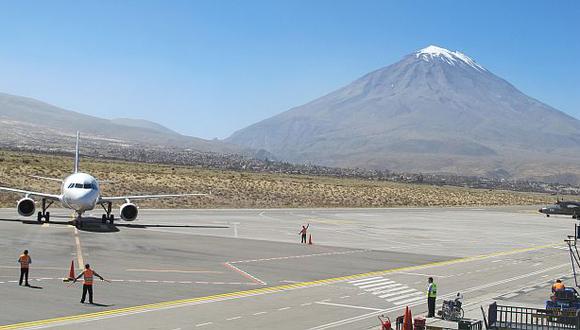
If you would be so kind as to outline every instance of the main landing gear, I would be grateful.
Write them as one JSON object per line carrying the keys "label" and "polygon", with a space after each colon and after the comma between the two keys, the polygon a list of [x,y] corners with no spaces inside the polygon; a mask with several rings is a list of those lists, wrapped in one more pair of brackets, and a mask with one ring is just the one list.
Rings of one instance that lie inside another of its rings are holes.
{"label": "main landing gear", "polygon": [[105,224],[107,223],[107,219],[110,223],[110,224],[114,224],[114,216],[112,213],[112,203],[110,202],[106,203],[102,203],[101,206],[102,206],[106,213],[102,215],[102,223]]}
{"label": "main landing gear", "polygon": [[37,214],[37,220],[38,222],[42,222],[43,218],[46,222],[49,222],[50,220],[50,212],[45,211],[55,202],[53,201],[51,199],[47,205],[47,200],[44,198],[42,198],[42,211],[39,211]]}

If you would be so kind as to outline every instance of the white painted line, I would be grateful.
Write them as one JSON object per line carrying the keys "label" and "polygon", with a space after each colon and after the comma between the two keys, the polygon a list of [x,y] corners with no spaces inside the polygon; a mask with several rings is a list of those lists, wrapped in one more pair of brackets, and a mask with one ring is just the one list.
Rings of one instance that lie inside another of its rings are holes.
{"label": "white painted line", "polygon": [[[382,310],[344,319],[324,324],[308,329],[309,330],[321,330],[344,325],[363,320],[376,317],[377,315],[401,310],[402,307],[397,306],[392,308]],[[569,263],[563,264],[534,272],[516,276],[495,282],[483,284],[483,285],[468,288],[461,291],[464,294],[488,288],[507,283],[531,276],[536,276],[542,273],[552,270],[565,267],[569,267]],[[456,292],[444,295],[438,297],[441,299],[454,297]],[[418,302],[408,305],[411,307],[423,304]]]}
{"label": "white painted line", "polygon": [[413,292],[415,293],[411,293],[404,295],[392,298],[386,299],[387,302],[393,302],[397,301],[414,296],[420,295],[424,295],[426,293],[420,292]]}
{"label": "white painted line", "polygon": [[408,288],[408,286],[406,289],[394,292],[390,292],[387,294],[380,295],[377,297],[381,298],[385,298],[394,296],[406,293],[415,292],[416,290],[412,288]]}
{"label": "white painted line", "polygon": [[348,295],[344,296],[343,296],[338,299],[343,299],[350,298],[350,296]]}
{"label": "white painted line", "polygon": [[388,281],[388,279],[380,278],[382,279],[377,279],[364,282],[356,283],[352,285],[359,286],[365,285],[378,282]]}
{"label": "white painted line", "polygon": [[348,283],[352,284],[355,283],[363,282],[365,281],[377,279],[381,279],[383,277],[370,277],[372,278],[358,279],[360,280],[349,281]]}
{"label": "white painted line", "polygon": [[326,302],[316,302],[316,304],[323,305],[333,306],[340,307],[352,308],[359,309],[371,310],[378,311],[383,310],[381,309],[368,307],[362,306],[349,305],[332,303]]}
{"label": "white painted line", "polygon": [[525,293],[533,291],[537,289],[538,288],[532,287],[528,288],[527,288],[520,290]]}
{"label": "white painted line", "polygon": [[505,299],[509,299],[514,297],[518,295],[518,293],[510,293],[502,296],[501,297]]}
{"label": "white painted line", "polygon": [[398,306],[399,305],[407,304],[413,302],[414,302],[425,298],[423,297],[419,296],[407,300],[401,301],[393,302],[393,304]]}
{"label": "white painted line", "polygon": [[197,324],[196,327],[200,327],[210,325],[214,323],[212,322],[207,322],[205,323]]}
{"label": "white painted line", "polygon": [[281,311],[290,309],[292,307],[282,307],[284,308],[279,308],[278,311]]}
{"label": "white painted line", "polygon": [[376,287],[370,288],[372,289],[368,289],[365,291],[371,292],[378,291],[386,289],[388,289],[392,290],[403,286],[402,284],[396,283],[397,284],[392,284]]}
{"label": "white painted line", "polygon": [[268,313],[264,311],[263,312],[259,312],[252,314],[255,316],[266,314]]}
{"label": "white painted line", "polygon": [[382,286],[370,287],[373,289],[366,289],[366,291],[375,291],[390,288],[394,286],[397,287],[397,286],[401,286],[403,284],[395,283],[395,281],[389,281],[382,284],[387,284]]}
{"label": "white painted line", "polygon": [[301,304],[301,306],[309,306],[313,304],[311,303],[305,303]]}
{"label": "white painted line", "polygon": [[225,320],[230,321],[240,319],[243,317],[239,316],[235,316],[237,317],[228,318]]}
{"label": "white painted line", "polygon": [[367,284],[365,285],[359,286],[359,288],[364,289],[365,289],[369,288],[393,283],[393,281],[387,280],[382,280],[382,281],[371,284]]}

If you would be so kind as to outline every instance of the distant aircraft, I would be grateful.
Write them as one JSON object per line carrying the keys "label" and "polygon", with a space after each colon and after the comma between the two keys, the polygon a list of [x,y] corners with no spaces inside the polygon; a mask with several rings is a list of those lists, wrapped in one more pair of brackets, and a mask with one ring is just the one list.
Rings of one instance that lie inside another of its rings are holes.
{"label": "distant aircraft", "polygon": [[557,200],[556,204],[547,206],[540,209],[539,212],[545,214],[548,218],[551,215],[571,215],[575,219],[580,219],[580,202],[570,201],[561,201]]}
{"label": "distant aircraft", "polygon": [[48,223],[50,220],[50,213],[46,210],[55,202],[59,202],[65,207],[74,210],[77,216],[78,223],[80,224],[83,213],[94,209],[97,205],[101,205],[105,212],[102,216],[102,223],[109,221],[112,225],[114,221],[114,216],[112,213],[112,203],[116,201],[124,201],[120,208],[120,217],[126,221],[133,221],[137,218],[138,212],[137,206],[130,201],[135,200],[153,199],[162,198],[192,196],[207,196],[207,194],[196,193],[128,196],[106,197],[101,196],[101,192],[99,182],[92,176],[86,173],[79,172],[79,141],[80,135],[77,131],[75,156],[73,173],[63,180],[54,178],[39,177],[35,176],[37,178],[62,182],[61,190],[61,194],[57,195],[23,190],[6,187],[0,187],[0,191],[14,192],[22,194],[25,196],[17,202],[17,211],[22,216],[31,216],[35,213],[36,205],[32,197],[40,198],[42,211],[37,212],[37,219],[40,223],[43,219]]}

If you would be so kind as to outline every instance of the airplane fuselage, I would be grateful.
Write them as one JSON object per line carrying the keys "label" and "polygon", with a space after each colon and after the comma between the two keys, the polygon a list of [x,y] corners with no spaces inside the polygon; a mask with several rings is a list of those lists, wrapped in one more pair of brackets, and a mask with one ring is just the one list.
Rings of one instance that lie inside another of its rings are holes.
{"label": "airplane fuselage", "polygon": [[99,183],[94,177],[85,173],[79,172],[71,175],[64,179],[61,189],[62,197],[62,203],[67,207],[74,210],[77,214],[81,215],[86,211],[93,210],[97,204],[101,196]]}
{"label": "airplane fuselage", "polygon": [[551,215],[570,215],[574,218],[580,216],[580,202],[564,201],[559,201],[554,205],[550,205],[539,209],[539,212],[544,214],[549,217]]}

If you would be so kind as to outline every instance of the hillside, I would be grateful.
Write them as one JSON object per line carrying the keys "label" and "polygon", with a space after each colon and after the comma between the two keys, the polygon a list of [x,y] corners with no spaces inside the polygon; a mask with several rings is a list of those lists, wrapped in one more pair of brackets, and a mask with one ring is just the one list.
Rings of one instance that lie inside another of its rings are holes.
{"label": "hillside", "polygon": [[84,145],[89,149],[126,148],[138,147],[157,148],[161,149],[172,148],[202,152],[231,153],[243,153],[251,155],[255,152],[247,148],[218,141],[208,140],[182,135],[158,124],[143,120],[135,119],[115,119],[111,120],[87,115],[63,109],[34,99],[2,93],[0,93],[0,145],[33,149],[62,150],[69,150],[73,148],[76,131],[81,131]]}
{"label": "hillside", "polygon": [[[292,207],[386,207],[403,206],[407,207],[442,206],[527,205],[545,204],[553,201],[553,196],[539,194],[421,185],[379,181],[295,175],[247,173],[241,172],[205,170],[182,166],[161,165],[99,160],[83,158],[81,162],[81,169],[94,175],[101,180],[112,180],[113,184],[103,184],[104,195],[172,193],[197,191],[202,192],[211,192],[211,196],[204,198],[172,199],[138,203],[143,207],[216,208],[269,208]],[[16,152],[0,151],[0,185],[56,193],[60,190],[59,183],[30,178],[31,174],[53,177],[64,177],[70,173],[72,158],[60,156],[50,156]],[[0,193],[0,207],[15,207],[18,196],[10,193]]]}

